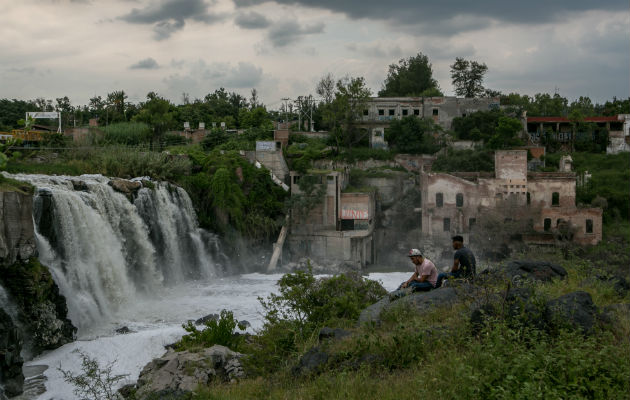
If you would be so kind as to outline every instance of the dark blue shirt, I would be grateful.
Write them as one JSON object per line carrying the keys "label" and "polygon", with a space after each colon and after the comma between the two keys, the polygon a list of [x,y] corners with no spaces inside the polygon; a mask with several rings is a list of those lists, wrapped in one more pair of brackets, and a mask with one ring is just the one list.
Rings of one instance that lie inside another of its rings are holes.
{"label": "dark blue shirt", "polygon": [[476,275],[476,260],[474,255],[471,250],[465,247],[462,247],[454,252],[454,260],[459,260],[459,268],[463,277],[468,277]]}

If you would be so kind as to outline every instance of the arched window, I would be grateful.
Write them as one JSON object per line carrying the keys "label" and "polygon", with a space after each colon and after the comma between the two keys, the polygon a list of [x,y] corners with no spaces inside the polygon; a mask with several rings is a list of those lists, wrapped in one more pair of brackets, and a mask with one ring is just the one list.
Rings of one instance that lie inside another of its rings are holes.
{"label": "arched window", "polygon": [[551,227],[551,219],[549,218],[545,218],[544,221],[544,231],[546,232],[550,231]]}

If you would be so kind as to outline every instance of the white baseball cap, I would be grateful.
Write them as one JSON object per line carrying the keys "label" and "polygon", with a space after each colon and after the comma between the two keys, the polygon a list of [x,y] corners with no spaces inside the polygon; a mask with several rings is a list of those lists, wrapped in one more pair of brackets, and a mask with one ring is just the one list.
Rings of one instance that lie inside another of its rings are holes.
{"label": "white baseball cap", "polygon": [[409,257],[422,256],[423,256],[422,252],[418,249],[414,248],[410,250],[408,254]]}

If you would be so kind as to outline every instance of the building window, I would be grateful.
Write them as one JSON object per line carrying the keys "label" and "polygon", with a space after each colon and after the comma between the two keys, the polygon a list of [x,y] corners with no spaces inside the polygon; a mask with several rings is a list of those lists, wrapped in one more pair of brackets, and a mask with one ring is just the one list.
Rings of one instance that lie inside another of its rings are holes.
{"label": "building window", "polygon": [[552,195],[552,206],[559,206],[559,192],[553,192]]}
{"label": "building window", "polygon": [[456,198],[456,206],[459,207],[463,207],[464,200],[463,195],[462,193],[457,193]]}
{"label": "building window", "polygon": [[473,229],[474,225],[475,227],[476,222],[476,218],[469,218],[469,224],[468,222],[469,228],[469,230]]}
{"label": "building window", "polygon": [[443,194],[441,193],[436,193],[436,207],[442,207],[443,205]]}
{"label": "building window", "polygon": [[439,111],[437,110],[439,109],[435,108],[432,111],[432,115],[434,116],[438,116]]}
{"label": "building window", "polygon": [[546,232],[550,231],[551,227],[551,219],[549,218],[545,218],[544,221],[544,231]]}
{"label": "building window", "polygon": [[369,110],[368,109],[364,109],[363,111],[363,115],[366,116],[370,115],[369,114]]}
{"label": "building window", "polygon": [[526,193],[527,203],[528,205],[531,204],[531,197],[530,192],[528,192]]}
{"label": "building window", "polygon": [[299,180],[300,180],[300,176],[296,175],[294,176],[293,177],[293,184],[298,184]]}
{"label": "building window", "polygon": [[419,109],[414,109],[413,112],[414,110],[414,115],[416,116],[420,115]]}
{"label": "building window", "polygon": [[379,116],[383,116],[384,114],[384,109],[378,109],[378,114]]}
{"label": "building window", "polygon": [[408,110],[407,109],[403,109],[402,111],[402,115],[405,116],[409,115],[408,114]]}
{"label": "building window", "polygon": [[592,234],[593,232],[593,220],[591,219],[586,219],[586,233],[588,234]]}
{"label": "building window", "polygon": [[443,231],[446,232],[450,231],[450,218],[444,218],[443,223]]}
{"label": "building window", "polygon": [[327,176],[327,180],[329,183],[333,183],[334,181],[334,176],[330,175]]}
{"label": "building window", "polygon": [[394,116],[395,114],[395,109],[389,109],[388,111],[388,115],[390,116]]}

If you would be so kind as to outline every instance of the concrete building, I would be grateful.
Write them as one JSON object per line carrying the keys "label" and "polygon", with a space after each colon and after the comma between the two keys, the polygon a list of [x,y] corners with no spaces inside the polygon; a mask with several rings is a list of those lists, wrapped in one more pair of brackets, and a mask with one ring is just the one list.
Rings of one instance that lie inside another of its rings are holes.
{"label": "concrete building", "polygon": [[500,104],[499,98],[467,98],[445,97],[393,97],[389,98],[370,98],[363,112],[360,126],[368,130],[370,137],[370,146],[376,148],[386,148],[387,144],[384,138],[384,132],[389,126],[392,120],[412,115],[422,118],[430,118],[445,130],[450,130],[454,117],[462,117],[477,111],[486,111],[499,108]]}
{"label": "concrete building", "polygon": [[[293,209],[290,232],[286,240],[289,258],[293,260],[308,257],[320,263],[334,263],[345,262],[364,266],[374,261],[373,239],[375,204],[373,193],[356,193],[344,192],[348,184],[348,171],[309,171],[309,177],[316,180],[314,191],[321,194],[321,199],[317,199],[317,203],[308,210]],[[300,179],[305,178],[302,174],[291,171],[291,196],[304,195],[299,186]]]}
{"label": "concrete building", "polygon": [[[495,152],[495,173],[421,173],[420,182],[422,197],[421,227],[424,238],[446,243],[452,235],[461,234],[468,240],[471,233],[478,233],[484,219],[492,219],[497,231],[508,230],[503,224],[522,222],[517,228],[526,240],[532,243],[553,243],[558,233],[568,230],[573,241],[580,244],[596,244],[602,239],[602,210],[598,208],[577,208],[576,203],[576,177],[573,172],[567,171],[546,173],[542,172],[527,172],[527,150],[508,150]],[[568,160],[563,160],[565,169],[570,164]]]}
{"label": "concrete building", "polygon": [[[546,133],[550,133],[555,140],[561,143],[570,143],[576,140],[591,140],[593,133],[580,130],[576,130],[574,123],[565,117],[554,116],[542,117],[528,117],[524,114],[523,119],[523,123],[528,139],[531,144],[539,144]],[[614,116],[585,117],[583,122],[595,125],[597,128],[604,129],[608,132],[608,139],[607,154],[615,154],[630,151],[630,114],[621,114]]]}

